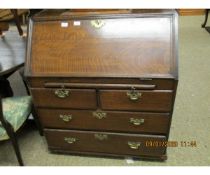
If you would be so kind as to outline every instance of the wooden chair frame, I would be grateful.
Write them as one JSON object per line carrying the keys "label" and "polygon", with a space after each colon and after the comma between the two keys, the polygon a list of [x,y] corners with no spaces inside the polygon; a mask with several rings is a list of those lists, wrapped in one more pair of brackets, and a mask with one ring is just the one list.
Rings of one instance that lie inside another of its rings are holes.
{"label": "wooden chair frame", "polygon": [[[25,33],[24,35],[22,28],[21,27],[20,17],[19,19],[18,10],[16,9],[10,9],[11,14],[12,12],[13,18],[15,23],[20,36],[25,37]],[[0,36],[3,36],[3,30],[8,30],[9,28],[9,24],[7,24],[7,23],[3,21],[2,23],[4,23],[3,27],[4,26],[2,30],[0,27]],[[5,21],[7,21],[6,19]]]}
{"label": "wooden chair frame", "polygon": [[23,162],[19,147],[16,136],[16,132],[15,134],[14,129],[12,126],[8,121],[4,119],[3,113],[2,100],[1,95],[0,98],[0,120],[2,125],[6,131],[12,143],[12,145],[15,151],[20,167],[21,166],[25,165],[23,163]]}
{"label": "wooden chair frame", "polygon": [[[15,133],[14,129],[10,123],[6,120],[5,119],[3,115],[3,113],[2,98],[0,94],[0,120],[3,127],[6,131],[8,135],[10,140],[11,140],[13,148],[14,148],[16,155],[17,158],[20,166],[24,166],[24,165],[20,151],[18,143],[16,136],[16,131]],[[40,135],[43,136],[43,130],[41,125],[37,117],[37,115],[33,103],[32,106],[31,112],[27,117],[28,118],[30,114],[32,113],[34,120],[38,128],[39,132]],[[30,93],[26,82],[23,77],[20,71],[20,74],[24,83],[25,87],[27,91],[27,94],[30,95]]]}
{"label": "wooden chair frame", "polygon": [[205,12],[205,17],[203,25],[202,23],[202,28],[205,28],[208,20],[208,15],[210,11],[210,9],[206,9]]}

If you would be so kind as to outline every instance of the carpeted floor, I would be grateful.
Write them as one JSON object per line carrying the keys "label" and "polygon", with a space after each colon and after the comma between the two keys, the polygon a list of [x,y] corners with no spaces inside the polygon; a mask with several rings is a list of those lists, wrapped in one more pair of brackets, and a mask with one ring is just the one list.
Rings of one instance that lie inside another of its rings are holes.
{"label": "carpeted floor", "polygon": [[[200,27],[204,17],[202,16],[192,16],[188,17],[179,17],[179,74],[180,78],[179,82],[178,89],[170,135],[170,140],[174,140],[179,142],[184,141],[188,142],[192,141],[196,141],[198,147],[183,147],[179,146],[174,148],[168,148],[168,160],[164,162],[146,161],[139,160],[129,163],[124,159],[102,158],[78,156],[66,155],[50,154],[47,149],[45,138],[40,136],[33,123],[28,123],[19,138],[19,141],[23,158],[26,165],[31,166],[72,166],[70,165],[79,166],[123,166],[127,165],[138,166],[158,166],[200,165],[210,165],[210,34]],[[0,143],[0,165],[4,166],[11,165],[18,165],[15,155],[10,142]],[[10,79],[15,91],[15,94],[20,95],[24,94],[23,85],[18,74],[14,74]]]}

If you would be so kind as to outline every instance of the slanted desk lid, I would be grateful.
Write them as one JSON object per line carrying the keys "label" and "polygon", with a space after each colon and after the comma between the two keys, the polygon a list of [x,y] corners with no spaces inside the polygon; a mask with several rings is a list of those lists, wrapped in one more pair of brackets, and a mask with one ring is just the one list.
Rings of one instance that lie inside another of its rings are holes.
{"label": "slanted desk lid", "polygon": [[73,12],[69,13],[56,13],[57,16],[40,15],[30,20],[29,29],[27,53],[26,76],[50,77],[52,76],[61,77],[148,77],[177,78],[177,16],[176,12],[171,10],[166,12],[162,11],[142,13],[131,11],[125,11],[109,13],[84,13]]}

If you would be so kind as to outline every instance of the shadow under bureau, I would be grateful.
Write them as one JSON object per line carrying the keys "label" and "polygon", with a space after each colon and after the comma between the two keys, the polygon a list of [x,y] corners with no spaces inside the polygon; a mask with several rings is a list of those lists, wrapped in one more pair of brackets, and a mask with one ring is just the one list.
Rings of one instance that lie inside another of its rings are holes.
{"label": "shadow under bureau", "polygon": [[61,10],[52,10],[42,12],[32,17],[29,22],[25,72],[36,109],[45,134],[49,149],[53,152],[59,152],[76,154],[126,157],[158,159],[166,160],[166,145],[168,140],[178,79],[177,52],[177,11],[169,10],[74,10],[69,11]]}

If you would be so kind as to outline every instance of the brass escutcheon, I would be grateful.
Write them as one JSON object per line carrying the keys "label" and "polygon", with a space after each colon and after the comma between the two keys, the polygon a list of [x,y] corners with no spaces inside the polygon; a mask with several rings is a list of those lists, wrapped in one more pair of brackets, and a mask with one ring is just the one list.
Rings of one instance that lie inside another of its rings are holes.
{"label": "brass escutcheon", "polygon": [[144,119],[130,118],[130,123],[133,123],[131,124],[138,126],[136,125],[140,125],[144,123]]}
{"label": "brass escutcheon", "polygon": [[108,135],[104,134],[101,134],[98,133],[94,134],[95,139],[97,139],[101,141],[104,140],[108,139]]}
{"label": "brass escutcheon", "polygon": [[94,113],[93,111],[93,116],[97,118],[97,119],[101,119],[106,118],[106,115],[108,115],[104,112],[100,111],[95,111]]}
{"label": "brass escutcheon", "polygon": [[72,143],[76,142],[77,139],[72,137],[64,137],[64,141],[68,143],[69,144],[74,144]]}
{"label": "brass escutcheon", "polygon": [[61,98],[65,98],[69,96],[70,90],[62,89],[57,89],[57,91],[56,89],[54,93],[57,97]]}
{"label": "brass escutcheon", "polygon": [[96,28],[101,28],[104,24],[105,26],[105,22],[102,20],[98,20],[100,19],[96,20],[91,20],[91,25]]}
{"label": "brass escutcheon", "polygon": [[142,142],[132,142],[128,141],[128,146],[132,149],[138,149],[140,147],[141,143]]}
{"label": "brass escutcheon", "polygon": [[129,91],[128,90],[127,95],[131,101],[135,101],[139,100],[142,94],[139,92],[134,89],[136,88],[131,88],[133,89]]}
{"label": "brass escutcheon", "polygon": [[72,115],[69,114],[69,115],[62,114],[64,115],[60,114],[59,117],[65,122],[70,122],[68,121],[72,120]]}

